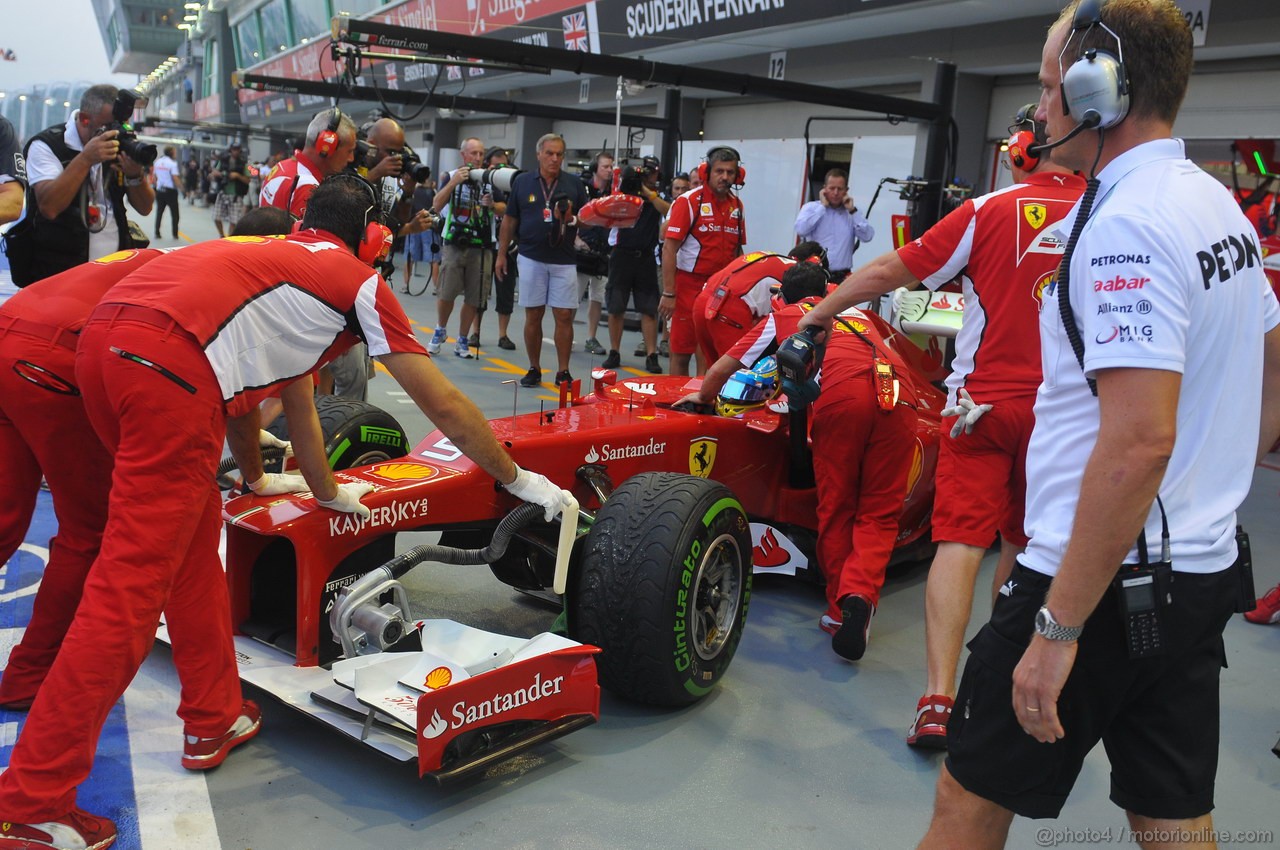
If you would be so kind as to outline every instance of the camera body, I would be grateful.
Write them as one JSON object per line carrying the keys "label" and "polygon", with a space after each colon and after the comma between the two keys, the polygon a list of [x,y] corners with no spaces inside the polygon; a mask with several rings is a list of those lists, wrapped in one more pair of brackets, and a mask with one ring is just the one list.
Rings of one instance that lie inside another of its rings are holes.
{"label": "camera body", "polygon": [[129,122],[138,100],[137,96],[126,89],[120,89],[112,107],[112,123],[105,129],[116,130],[120,150],[136,162],[145,167],[152,165],[158,156],[158,146],[140,141]]}
{"label": "camera body", "polygon": [[416,183],[424,183],[432,176],[430,167],[423,163],[415,150],[406,144],[400,154],[402,162],[402,173],[409,175]]}
{"label": "camera body", "polygon": [[660,173],[659,162],[654,156],[644,156],[639,165],[630,165],[618,170],[618,177],[616,191],[631,195],[641,196],[646,178]]}

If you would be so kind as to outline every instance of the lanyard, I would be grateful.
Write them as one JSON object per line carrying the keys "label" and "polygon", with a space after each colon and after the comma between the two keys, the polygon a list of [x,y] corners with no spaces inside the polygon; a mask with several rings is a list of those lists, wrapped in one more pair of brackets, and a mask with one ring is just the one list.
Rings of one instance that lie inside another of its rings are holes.
{"label": "lanyard", "polygon": [[545,209],[550,210],[550,200],[554,190],[558,187],[559,179],[558,175],[553,182],[547,183],[542,177],[540,173],[538,177],[540,186],[544,193],[544,197]]}

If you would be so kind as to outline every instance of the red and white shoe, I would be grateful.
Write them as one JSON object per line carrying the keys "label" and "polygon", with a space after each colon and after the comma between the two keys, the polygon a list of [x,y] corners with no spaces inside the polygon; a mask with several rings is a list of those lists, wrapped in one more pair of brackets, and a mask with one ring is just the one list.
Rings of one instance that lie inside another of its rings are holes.
{"label": "red and white shoe", "polygon": [[946,741],[947,725],[953,710],[953,698],[936,694],[923,696],[918,703],[915,718],[908,732],[906,741],[909,746],[920,748],[945,750],[947,745]]}
{"label": "red and white shoe", "polygon": [[245,700],[242,705],[241,712],[234,723],[222,735],[210,738],[202,738],[190,735],[185,735],[184,750],[181,762],[183,767],[190,770],[206,770],[216,767],[222,763],[233,748],[249,740],[259,733],[261,722],[261,712],[257,704],[250,700]]}
{"label": "red and white shoe", "polygon": [[1258,600],[1255,609],[1244,614],[1245,619],[1254,624],[1267,625],[1280,623],[1280,583],[1265,594],[1262,598]]}
{"label": "red and white shoe", "polygon": [[825,613],[821,617],[819,623],[820,629],[829,635],[833,636],[838,632],[842,625],[842,621]]}
{"label": "red and white shoe", "polygon": [[117,836],[117,831],[113,822],[106,818],[98,817],[77,808],[64,817],[54,821],[32,824],[19,824],[0,819],[0,850],[35,850],[39,848],[52,848],[56,850],[102,850],[114,844]]}

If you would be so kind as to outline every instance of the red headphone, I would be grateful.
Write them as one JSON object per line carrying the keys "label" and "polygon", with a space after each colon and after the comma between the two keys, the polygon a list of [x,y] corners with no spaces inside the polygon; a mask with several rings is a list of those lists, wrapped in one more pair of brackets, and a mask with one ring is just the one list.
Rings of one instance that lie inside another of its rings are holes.
{"label": "red headphone", "polygon": [[[369,193],[370,205],[365,212],[365,220],[363,232],[354,252],[358,259],[371,266],[378,261],[384,259],[391,253],[394,237],[392,231],[380,222],[381,212],[378,197],[374,188],[369,182],[358,175],[348,171],[343,171],[326,178],[326,181],[335,180],[355,180]],[[293,232],[299,232],[302,228],[302,221],[294,223]]]}
{"label": "red headphone", "polygon": [[1040,155],[1031,153],[1032,146],[1039,143],[1035,133],[1028,130],[1019,130],[1008,139],[1006,146],[1010,161],[1013,166],[1025,171],[1032,171],[1038,164]]}
{"label": "red headphone", "polygon": [[329,123],[326,129],[321,131],[316,138],[315,147],[319,156],[325,158],[336,150],[340,144],[337,132],[343,116],[339,108],[335,107],[331,111]]}
{"label": "red headphone", "polygon": [[737,162],[737,170],[732,184],[739,187],[745,184],[746,170],[741,164],[741,156],[734,148],[726,146],[716,146],[709,150],[703,162],[699,164],[695,170],[703,184],[707,183],[709,170],[708,162],[715,153],[724,152],[731,154],[733,160]]}

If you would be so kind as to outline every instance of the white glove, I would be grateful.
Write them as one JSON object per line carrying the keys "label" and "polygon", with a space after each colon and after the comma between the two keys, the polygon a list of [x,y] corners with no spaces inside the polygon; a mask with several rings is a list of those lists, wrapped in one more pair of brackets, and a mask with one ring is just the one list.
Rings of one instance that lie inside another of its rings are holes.
{"label": "white glove", "polygon": [[304,478],[300,475],[292,474],[264,473],[261,478],[248,484],[249,489],[258,495],[266,496],[300,492],[304,492],[310,489]]}
{"label": "white glove", "polygon": [[371,511],[368,507],[361,503],[360,498],[374,489],[372,484],[361,482],[351,482],[337,485],[337,493],[333,499],[327,501],[317,499],[318,504],[326,508],[339,512],[353,513],[367,520],[371,515]]}
{"label": "white glove", "polygon": [[260,430],[259,435],[259,442],[260,448],[276,448],[284,450],[286,458],[293,456],[293,452],[291,442],[281,440],[276,436],[265,430]]}
{"label": "white glove", "polygon": [[546,509],[545,520],[549,522],[562,511],[567,502],[566,494],[543,475],[527,471],[517,466],[516,478],[510,483],[503,486],[507,491],[521,500],[539,505]]}
{"label": "white glove", "polygon": [[957,418],[949,435],[954,439],[962,434],[971,434],[976,423],[985,413],[993,409],[993,404],[976,404],[964,388],[959,391],[956,405],[945,409],[940,413],[944,417],[956,416]]}

